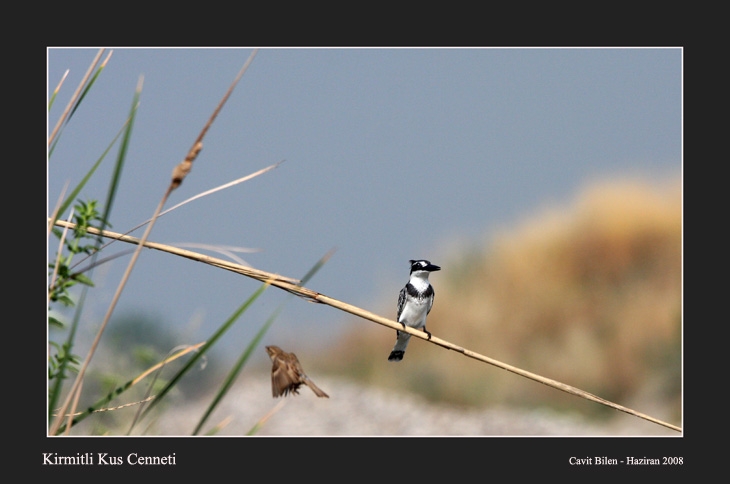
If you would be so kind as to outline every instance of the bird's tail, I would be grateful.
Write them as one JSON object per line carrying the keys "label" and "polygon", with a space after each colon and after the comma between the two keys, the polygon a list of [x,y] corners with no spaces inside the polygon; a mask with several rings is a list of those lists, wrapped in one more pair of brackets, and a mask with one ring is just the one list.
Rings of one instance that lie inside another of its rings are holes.
{"label": "bird's tail", "polygon": [[327,394],[316,385],[312,380],[307,377],[306,379],[306,383],[318,397],[323,398],[321,397],[328,398],[329,398],[328,394]]}
{"label": "bird's tail", "polygon": [[402,361],[404,354],[409,342],[411,335],[405,332],[397,331],[397,339],[395,344],[388,358],[389,361]]}

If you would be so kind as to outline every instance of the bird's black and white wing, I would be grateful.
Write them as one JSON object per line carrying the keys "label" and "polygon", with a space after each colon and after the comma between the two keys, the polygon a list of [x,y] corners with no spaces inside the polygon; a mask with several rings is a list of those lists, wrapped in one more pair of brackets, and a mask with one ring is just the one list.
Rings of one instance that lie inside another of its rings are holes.
{"label": "bird's black and white wing", "polygon": [[399,294],[398,302],[397,307],[397,316],[396,321],[401,322],[400,319],[402,313],[405,306],[407,292],[407,288],[404,286],[401,290]]}
{"label": "bird's black and white wing", "polygon": [[430,292],[429,300],[428,305],[427,314],[429,314],[433,305],[435,297],[435,291],[432,286],[429,286]]}

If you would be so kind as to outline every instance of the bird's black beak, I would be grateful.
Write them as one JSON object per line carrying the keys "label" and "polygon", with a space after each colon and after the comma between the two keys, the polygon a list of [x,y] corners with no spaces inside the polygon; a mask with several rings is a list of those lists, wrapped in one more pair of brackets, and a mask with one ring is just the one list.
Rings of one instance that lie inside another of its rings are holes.
{"label": "bird's black beak", "polygon": [[438,270],[442,269],[438,266],[432,264],[428,264],[424,269],[430,272],[436,271],[440,271]]}

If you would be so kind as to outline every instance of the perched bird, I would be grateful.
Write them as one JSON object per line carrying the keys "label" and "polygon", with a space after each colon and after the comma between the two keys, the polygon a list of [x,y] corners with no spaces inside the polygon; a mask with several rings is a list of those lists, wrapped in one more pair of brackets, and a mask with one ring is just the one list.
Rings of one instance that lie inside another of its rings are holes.
{"label": "perched bird", "polygon": [[271,376],[272,382],[272,391],[273,397],[285,396],[290,392],[294,394],[298,394],[299,387],[303,384],[308,385],[318,397],[330,398],[327,394],[314,384],[314,382],[305,374],[301,365],[297,357],[294,353],[287,353],[277,346],[271,346],[266,346],[266,350],[273,363]]}
{"label": "perched bird", "polygon": [[[397,313],[397,321],[403,325],[422,330],[427,333],[430,339],[431,333],[426,330],[426,318],[432,307],[434,299],[434,290],[428,279],[430,272],[437,271],[441,268],[432,264],[427,260],[410,260],[411,265],[409,281],[400,292],[398,300]],[[389,361],[398,361],[402,360],[411,335],[400,331],[396,331],[397,339],[394,347],[388,358]]]}

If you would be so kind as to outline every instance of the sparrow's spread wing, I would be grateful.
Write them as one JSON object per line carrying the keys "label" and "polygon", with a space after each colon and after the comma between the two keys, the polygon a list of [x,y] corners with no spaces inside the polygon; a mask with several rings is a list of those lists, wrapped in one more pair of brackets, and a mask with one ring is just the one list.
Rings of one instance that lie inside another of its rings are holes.
{"label": "sparrow's spread wing", "polygon": [[295,361],[297,357],[292,354],[283,352],[274,359],[272,370],[272,392],[274,397],[286,395],[290,392],[297,394],[299,387],[302,383],[295,364],[291,362],[292,357]]}

